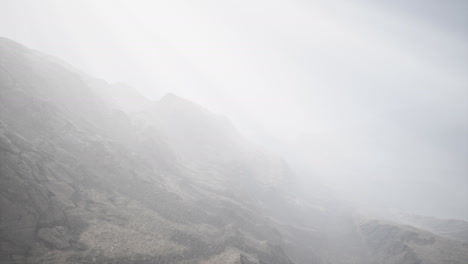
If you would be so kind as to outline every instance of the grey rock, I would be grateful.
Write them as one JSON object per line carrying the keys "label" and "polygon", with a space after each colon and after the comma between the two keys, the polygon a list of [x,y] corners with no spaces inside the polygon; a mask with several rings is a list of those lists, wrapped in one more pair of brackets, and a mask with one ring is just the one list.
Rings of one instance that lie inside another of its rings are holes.
{"label": "grey rock", "polygon": [[59,226],[60,227],[49,228],[45,228],[39,229],[37,235],[39,239],[43,240],[47,244],[58,249],[65,249],[70,247],[69,241],[64,235],[64,228]]}

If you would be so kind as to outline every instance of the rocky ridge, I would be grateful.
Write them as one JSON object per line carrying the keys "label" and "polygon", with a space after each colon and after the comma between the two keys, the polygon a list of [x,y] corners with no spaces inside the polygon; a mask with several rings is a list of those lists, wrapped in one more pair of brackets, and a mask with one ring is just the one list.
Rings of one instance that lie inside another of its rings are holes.
{"label": "rocky ridge", "polygon": [[214,114],[194,103],[173,95],[168,95],[158,101],[150,101],[124,85],[113,85],[86,75],[59,61],[7,39],[0,37],[0,263],[261,263],[265,264],[310,263],[468,263],[468,247],[460,241],[424,227],[408,227],[406,222],[383,222],[356,215],[351,207],[339,201],[307,194],[284,160],[262,150],[243,138],[226,118]]}

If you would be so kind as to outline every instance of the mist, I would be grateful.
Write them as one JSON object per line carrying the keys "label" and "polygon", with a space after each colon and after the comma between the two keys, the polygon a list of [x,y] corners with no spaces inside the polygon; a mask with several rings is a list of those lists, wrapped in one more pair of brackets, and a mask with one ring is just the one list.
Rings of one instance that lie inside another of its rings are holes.
{"label": "mist", "polygon": [[[162,100],[171,106],[182,104],[176,99],[167,99],[166,94],[175,94],[230,120],[222,125],[207,124],[212,130],[210,136],[221,142],[216,133],[231,129],[229,123],[252,144],[267,152],[280,156],[298,179],[306,193],[312,193],[321,188],[331,192],[335,198],[366,210],[399,212],[444,218],[468,219],[468,2],[459,0],[442,1],[366,1],[303,1],[299,0],[211,1],[88,0],[76,1],[42,0],[2,0],[0,7],[0,36],[16,41],[39,52],[59,58],[70,68],[114,85],[128,85],[150,102]],[[181,148],[179,155],[193,163],[199,158],[198,146],[188,139],[171,135],[176,128],[203,134],[195,125],[170,127],[165,130],[167,109],[157,114],[145,114],[143,119],[153,120],[175,149]],[[230,143],[218,143],[229,150],[248,149],[237,136],[229,136]],[[204,124],[205,114],[189,122]],[[118,98],[112,87],[104,96]],[[208,138],[202,137],[197,139],[211,146]]]}
{"label": "mist", "polygon": [[362,199],[378,199],[389,206],[404,206],[409,210],[449,217],[468,217],[468,95],[466,14],[467,4],[462,1],[436,2],[407,1],[403,3],[390,1],[267,1],[204,1],[193,3],[186,1],[85,1],[71,3],[60,1],[16,1],[3,1],[0,28],[3,36],[12,38],[39,50],[63,58],[81,70],[109,81],[128,83],[149,98],[156,99],[169,92],[191,99],[219,113],[225,114],[247,135],[257,142],[275,150],[288,148],[288,156],[312,177],[318,178],[338,191],[358,195]]}

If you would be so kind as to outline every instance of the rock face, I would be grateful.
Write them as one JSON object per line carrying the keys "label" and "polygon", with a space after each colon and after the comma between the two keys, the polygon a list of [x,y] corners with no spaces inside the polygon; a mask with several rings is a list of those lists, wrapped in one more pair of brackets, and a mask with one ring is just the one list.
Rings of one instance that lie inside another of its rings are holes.
{"label": "rock face", "polygon": [[451,219],[446,220],[433,217],[421,216],[416,215],[400,214],[397,218],[400,222],[420,228],[431,232],[440,236],[457,240],[468,243],[468,222],[463,220]]}
{"label": "rock face", "polygon": [[69,241],[66,236],[65,232],[65,228],[62,226],[57,226],[53,228],[42,228],[37,231],[37,238],[38,238],[47,244],[57,249],[65,249],[70,247]]}
{"label": "rock face", "polygon": [[242,263],[247,264],[332,263],[435,263],[425,250],[440,249],[445,252],[442,258],[432,257],[440,263],[468,263],[467,248],[463,243],[414,228],[409,231],[398,224],[390,226],[355,218],[351,208],[331,198],[317,199],[306,193],[282,159],[258,149],[243,138],[228,121],[191,102],[171,94],[154,103],[123,85],[111,85],[80,73],[64,63],[29,49],[8,39],[0,38],[0,263]]}
{"label": "rock face", "polygon": [[455,263],[460,264],[465,263],[468,258],[468,253],[466,250],[467,246],[452,240],[446,239],[425,231],[420,230],[413,227],[383,222],[374,220],[366,223],[361,226],[362,233],[372,253],[372,257],[375,259],[376,263],[400,264],[425,263],[429,264],[444,263]]}

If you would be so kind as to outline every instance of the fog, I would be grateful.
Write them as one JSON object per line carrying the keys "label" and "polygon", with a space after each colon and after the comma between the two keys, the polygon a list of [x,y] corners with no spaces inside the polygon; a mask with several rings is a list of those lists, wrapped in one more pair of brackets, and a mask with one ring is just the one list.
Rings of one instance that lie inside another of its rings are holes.
{"label": "fog", "polygon": [[228,116],[239,130],[251,140],[284,157],[295,171],[312,186],[320,182],[342,196],[364,206],[379,207],[435,216],[468,219],[468,2],[460,0],[440,1],[302,1],[298,0],[210,1],[89,0],[75,1],[45,0],[0,0],[0,36],[7,37],[38,50],[61,58],[80,70],[108,81],[127,83],[147,97],[155,100],[170,92],[194,101],[215,112]]}

